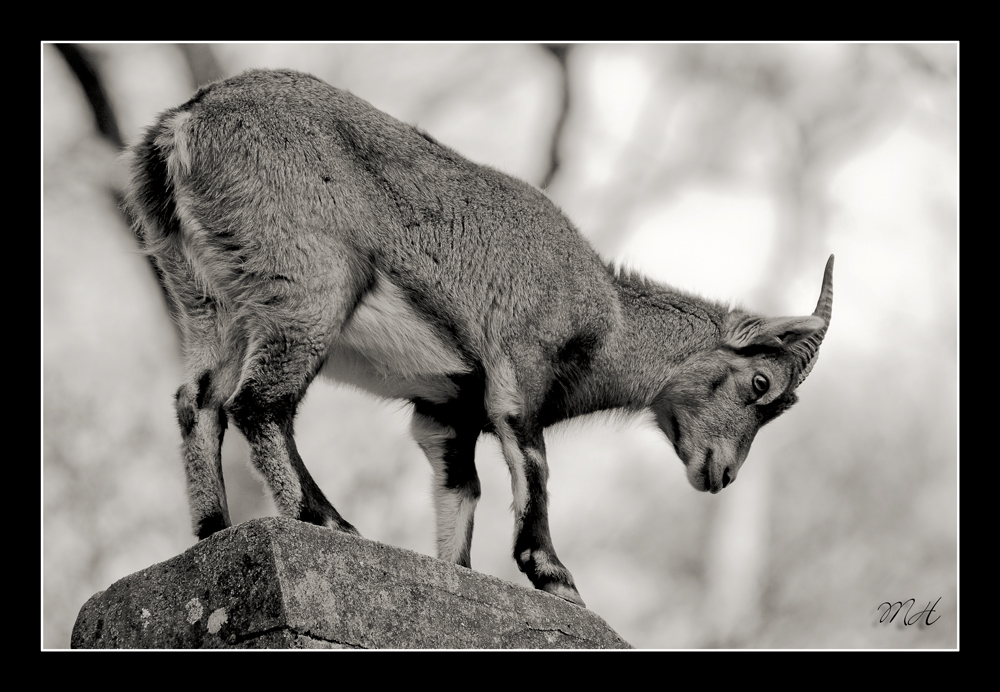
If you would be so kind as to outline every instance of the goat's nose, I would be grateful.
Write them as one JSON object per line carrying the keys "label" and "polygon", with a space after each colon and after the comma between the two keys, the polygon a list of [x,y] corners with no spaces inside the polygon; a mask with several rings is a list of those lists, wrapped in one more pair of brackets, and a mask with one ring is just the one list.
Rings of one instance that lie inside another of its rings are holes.
{"label": "goat's nose", "polygon": [[725,488],[735,479],[731,476],[729,468],[726,468],[723,473],[722,480],[722,487]]}

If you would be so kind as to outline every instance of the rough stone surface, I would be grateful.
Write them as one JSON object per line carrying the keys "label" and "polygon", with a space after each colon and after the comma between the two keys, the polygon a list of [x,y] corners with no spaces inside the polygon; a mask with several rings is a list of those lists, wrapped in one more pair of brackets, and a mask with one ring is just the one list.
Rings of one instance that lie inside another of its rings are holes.
{"label": "rough stone surface", "polygon": [[441,649],[630,648],[626,643],[595,613],[541,591],[530,589],[420,554],[292,520],[271,518],[250,521],[215,534],[174,558],[125,577],[88,600],[78,616],[71,638],[72,648],[280,648]]}

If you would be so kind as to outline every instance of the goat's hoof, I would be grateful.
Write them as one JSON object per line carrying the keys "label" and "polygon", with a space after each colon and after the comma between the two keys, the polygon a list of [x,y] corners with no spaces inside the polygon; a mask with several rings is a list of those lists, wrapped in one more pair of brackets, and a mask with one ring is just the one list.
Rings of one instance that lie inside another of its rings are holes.
{"label": "goat's hoof", "polygon": [[362,537],[358,530],[353,525],[342,519],[329,519],[324,524],[327,528],[358,537]]}
{"label": "goat's hoof", "polygon": [[545,591],[577,605],[586,608],[586,605],[578,592],[574,587],[559,583],[551,582],[542,586],[541,589]]}

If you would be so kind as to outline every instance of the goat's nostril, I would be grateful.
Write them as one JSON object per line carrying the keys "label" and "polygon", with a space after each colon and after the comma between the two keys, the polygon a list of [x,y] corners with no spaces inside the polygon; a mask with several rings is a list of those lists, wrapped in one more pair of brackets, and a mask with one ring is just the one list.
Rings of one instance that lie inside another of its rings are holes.
{"label": "goat's nostril", "polygon": [[728,468],[724,470],[722,480],[722,484],[723,488],[727,487],[731,481],[730,473]]}

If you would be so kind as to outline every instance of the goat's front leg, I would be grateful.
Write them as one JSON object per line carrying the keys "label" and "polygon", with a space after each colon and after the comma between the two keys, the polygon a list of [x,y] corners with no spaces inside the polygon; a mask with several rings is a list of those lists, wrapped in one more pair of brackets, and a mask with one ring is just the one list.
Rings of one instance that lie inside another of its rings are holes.
{"label": "goat's front leg", "polygon": [[528,426],[518,415],[505,415],[502,420],[494,421],[494,426],[501,442],[503,454],[511,474],[515,520],[514,558],[520,570],[528,577],[535,587],[585,607],[569,570],[559,561],[551,541],[548,518],[546,485],[548,473],[543,436],[540,427]]}
{"label": "goat's front leg", "polygon": [[422,402],[417,405],[411,424],[411,433],[428,458],[434,471],[433,494],[436,517],[438,552],[437,558],[471,568],[471,543],[476,505],[480,496],[480,484],[474,461],[475,448],[480,428],[470,426],[458,416],[450,415],[449,407],[428,405]]}

